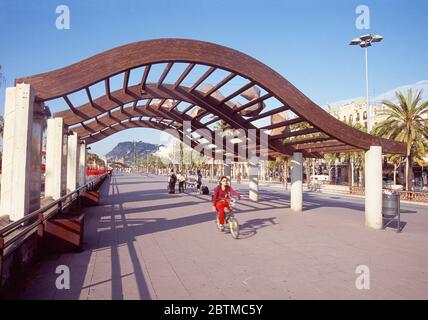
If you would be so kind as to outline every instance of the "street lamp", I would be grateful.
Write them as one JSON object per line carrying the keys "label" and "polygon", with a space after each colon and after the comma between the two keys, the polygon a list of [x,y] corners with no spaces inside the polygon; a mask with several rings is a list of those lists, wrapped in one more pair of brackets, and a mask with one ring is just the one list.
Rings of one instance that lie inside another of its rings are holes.
{"label": "street lamp", "polygon": [[373,43],[379,42],[383,40],[383,36],[379,35],[376,35],[372,36],[371,34],[367,34],[362,36],[358,38],[353,39],[350,43],[350,45],[359,45],[360,47],[365,49],[365,61],[366,83],[366,99],[368,115],[368,119],[367,123],[368,127],[368,132],[370,133],[372,129],[371,107],[369,101],[369,95],[368,72],[368,47],[372,46],[372,42]]}

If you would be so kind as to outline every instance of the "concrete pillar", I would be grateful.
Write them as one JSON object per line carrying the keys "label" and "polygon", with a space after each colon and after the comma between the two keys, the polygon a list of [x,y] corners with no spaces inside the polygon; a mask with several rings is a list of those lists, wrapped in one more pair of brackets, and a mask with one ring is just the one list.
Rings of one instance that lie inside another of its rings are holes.
{"label": "concrete pillar", "polygon": [[82,142],[79,146],[80,149],[79,154],[79,173],[78,184],[79,186],[83,186],[86,182],[86,162],[87,154],[86,143]]}
{"label": "concrete pillar", "polygon": [[80,159],[79,155],[80,149],[79,137],[78,137],[77,133],[73,133],[72,135],[68,136],[67,147],[67,180],[66,178],[67,184],[67,188],[69,192],[76,190],[78,185],[79,173],[79,165]]}
{"label": "concrete pillar", "polygon": [[258,173],[259,175],[258,159],[254,157],[248,162],[249,172],[249,198],[251,201],[258,202],[259,189],[258,186]]}
{"label": "concrete pillar", "polygon": [[[40,208],[42,176],[42,172],[41,168],[42,160],[43,133],[46,128],[46,116],[39,112],[35,112],[33,116],[32,129],[31,147],[30,182],[30,212],[34,211]],[[37,105],[39,106],[39,110],[44,108],[44,106],[39,104],[35,103],[35,107]]]}
{"label": "concrete pillar", "polygon": [[41,123],[37,118],[34,124],[34,96],[31,86],[27,84],[19,84],[14,87],[6,88],[6,94],[4,120],[1,192],[0,215],[8,215],[11,220],[16,221],[32,211],[37,210],[40,206],[41,164]]}
{"label": "concrete pillar", "polygon": [[382,150],[380,146],[373,146],[365,153],[365,226],[375,229],[383,229],[382,204]]}
{"label": "concrete pillar", "polygon": [[302,184],[303,176],[303,158],[302,153],[296,151],[293,155],[291,162],[291,187],[290,204],[291,210],[297,212],[301,212],[303,207],[303,182]]}
{"label": "concrete pillar", "polygon": [[67,140],[64,134],[64,123],[62,118],[53,118],[47,120],[47,132],[46,155],[46,175],[45,196],[47,197],[51,196],[55,200],[66,194],[66,190],[67,158],[66,159],[67,149]]}

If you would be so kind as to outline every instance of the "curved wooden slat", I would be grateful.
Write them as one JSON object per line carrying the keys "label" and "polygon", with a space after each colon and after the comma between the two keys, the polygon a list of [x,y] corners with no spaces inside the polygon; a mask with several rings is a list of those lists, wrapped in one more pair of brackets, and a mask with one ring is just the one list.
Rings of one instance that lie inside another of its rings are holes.
{"label": "curved wooden slat", "polygon": [[279,74],[259,61],[233,49],[210,43],[200,41],[180,39],[160,39],[133,43],[109,50],[67,67],[43,74],[17,79],[14,83],[28,83],[33,86],[37,100],[46,101],[78,91],[99,81],[137,67],[159,63],[182,62],[208,65],[212,68],[218,68],[232,72],[249,80],[252,84],[257,85],[270,93],[283,104],[290,107],[293,112],[324,133],[349,145],[366,150],[375,145],[381,146],[384,152],[405,154],[406,148],[404,143],[375,137],[348,126],[332,116],[313,102]]}

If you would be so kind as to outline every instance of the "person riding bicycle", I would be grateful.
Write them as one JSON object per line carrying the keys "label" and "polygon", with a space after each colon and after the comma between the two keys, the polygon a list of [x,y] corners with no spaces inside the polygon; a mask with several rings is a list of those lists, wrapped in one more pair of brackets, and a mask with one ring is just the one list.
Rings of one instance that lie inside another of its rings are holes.
{"label": "person riding bicycle", "polygon": [[213,206],[212,208],[213,212],[218,212],[219,227],[222,231],[224,227],[225,213],[225,209],[231,212],[232,208],[230,206],[231,194],[239,198],[241,196],[229,185],[229,181],[228,177],[224,176],[220,179],[218,186],[214,188],[212,200]]}

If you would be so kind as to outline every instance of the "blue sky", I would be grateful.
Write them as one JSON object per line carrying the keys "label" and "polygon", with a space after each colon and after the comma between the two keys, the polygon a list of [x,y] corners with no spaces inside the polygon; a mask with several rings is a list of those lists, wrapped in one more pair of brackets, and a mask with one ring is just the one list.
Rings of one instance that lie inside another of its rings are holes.
{"label": "blue sky", "polygon": [[[362,48],[348,46],[350,39],[365,33],[381,33],[385,38],[382,43],[370,48],[370,91],[373,96],[397,87],[428,79],[428,30],[425,16],[428,11],[428,0],[398,0],[358,1],[349,0],[257,1],[248,0],[192,1],[167,0],[145,1],[108,0],[102,1],[54,1],[0,0],[0,59],[7,86],[12,85],[15,78],[44,72],[68,65],[95,54],[126,43],[148,39],[172,37],[199,39],[228,46],[253,56],[276,70],[314,101],[321,105],[336,101],[364,95],[364,58]],[[159,142],[159,134],[149,129],[133,129],[115,135],[94,145],[92,149],[102,154],[108,151],[119,141],[136,139],[148,142]],[[69,5],[71,17],[71,30],[59,30],[55,29],[56,7],[62,4]],[[357,30],[355,26],[356,8],[360,3],[370,7],[370,30]],[[0,113],[3,113],[4,95],[4,86],[2,86],[0,96]]]}

